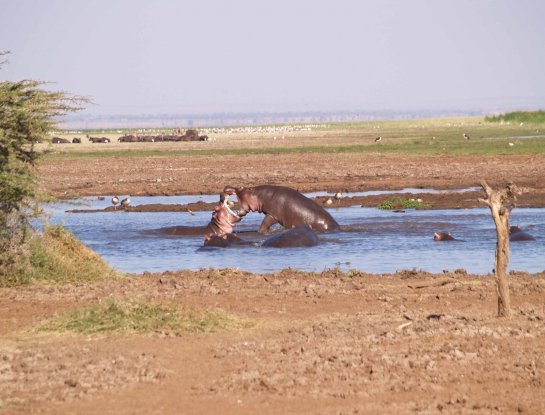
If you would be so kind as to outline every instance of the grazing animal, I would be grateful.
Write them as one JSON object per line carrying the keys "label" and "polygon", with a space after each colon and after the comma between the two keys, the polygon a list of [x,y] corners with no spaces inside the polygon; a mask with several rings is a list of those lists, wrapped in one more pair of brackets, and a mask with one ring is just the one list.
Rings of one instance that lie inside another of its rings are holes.
{"label": "grazing animal", "polygon": [[437,241],[447,241],[454,240],[456,239],[452,236],[451,232],[441,232],[439,233],[434,233],[434,240]]}
{"label": "grazing animal", "polygon": [[52,142],[54,144],[59,144],[70,143],[70,141],[66,139],[58,137],[53,137]]}
{"label": "grazing animal", "polygon": [[464,133],[463,134],[463,138],[467,140],[470,140],[470,138],[468,134]]}
{"label": "grazing animal", "polygon": [[112,203],[114,206],[114,210],[118,209],[117,208],[117,204],[118,205],[120,201],[118,197],[116,196],[115,195],[112,199]]}
{"label": "grazing animal", "polygon": [[381,142],[382,138],[380,135],[378,138],[377,136],[374,140],[375,143],[377,143]]}
{"label": "grazing animal", "polygon": [[89,137],[89,141],[90,141],[93,143],[109,143],[112,141],[108,138],[104,137]]}
{"label": "grazing animal", "polygon": [[79,138],[73,138],[72,141],[72,143],[81,143],[81,139]]}

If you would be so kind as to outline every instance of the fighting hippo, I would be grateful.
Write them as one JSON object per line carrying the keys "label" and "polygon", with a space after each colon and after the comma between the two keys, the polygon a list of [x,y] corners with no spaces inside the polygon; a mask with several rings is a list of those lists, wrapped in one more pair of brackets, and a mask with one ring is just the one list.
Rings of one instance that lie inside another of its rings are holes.
{"label": "fighting hippo", "polygon": [[510,232],[509,240],[514,242],[523,241],[531,241],[535,240],[535,238],[526,232],[521,229],[520,225],[516,225],[514,226],[510,226],[509,232]]}
{"label": "fighting hippo", "polygon": [[291,247],[310,247],[318,245],[319,239],[316,233],[306,224],[302,224],[293,228],[288,229],[272,236],[263,242],[261,246],[266,247],[282,248]]}
{"label": "fighting hippo", "polygon": [[451,232],[443,232],[437,233],[438,232],[434,233],[434,240],[437,241],[447,241],[454,240],[456,239],[452,236]]}
{"label": "fighting hippo", "polygon": [[224,193],[228,195],[236,194],[240,208],[239,215],[243,216],[249,211],[263,212],[266,216],[261,224],[258,232],[262,234],[268,233],[272,225],[278,223],[287,229],[304,224],[317,231],[334,231],[340,229],[339,225],[327,211],[313,201],[292,188],[272,185],[261,185],[253,187],[241,187],[237,188],[228,185],[224,189]]}
{"label": "fighting hippo", "polygon": [[233,233],[233,225],[241,220],[240,216],[229,208],[227,199],[223,193],[220,197],[220,202],[214,209],[211,220],[205,230],[204,241],[204,246],[226,247],[233,244],[247,244]]}

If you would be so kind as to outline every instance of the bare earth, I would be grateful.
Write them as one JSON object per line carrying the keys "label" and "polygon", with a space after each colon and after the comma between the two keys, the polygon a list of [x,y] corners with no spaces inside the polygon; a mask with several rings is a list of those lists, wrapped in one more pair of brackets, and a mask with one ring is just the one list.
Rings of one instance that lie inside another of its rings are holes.
{"label": "bare earth", "polygon": [[[111,414],[219,413],[226,414],[357,414],[450,413],[454,414],[545,413],[545,275],[512,275],[511,284],[515,313],[511,320],[497,319],[494,279],[489,276],[468,276],[461,272],[438,275],[407,271],[393,275],[339,274],[334,270],[318,275],[287,270],[276,274],[258,275],[232,270],[206,270],[198,272],[184,271],[124,278],[104,283],[10,289],[3,289],[0,298],[0,397],[6,414],[58,414],[62,413]],[[117,297],[144,298],[191,307],[227,310],[254,323],[250,328],[206,334],[193,334],[165,331],[144,335],[112,335],[95,338],[30,334],[27,328],[56,313],[113,295]]]}
{"label": "bare earth", "polygon": [[[307,274],[288,269],[276,274],[258,275],[232,270],[182,271],[124,277],[106,282],[0,289],[0,414],[219,414],[488,414],[545,414],[545,275],[515,274],[510,279],[514,316],[509,320],[497,319],[494,277],[466,275],[464,271],[438,275],[408,270],[393,275],[345,274],[333,270],[318,274]],[[359,154],[291,154],[279,156],[189,156],[110,158],[50,159],[40,165],[41,189],[58,197],[89,195],[157,195],[219,193],[224,185],[282,184],[304,191],[357,191],[414,187],[453,189],[476,186],[483,177],[496,187],[510,181],[533,190],[520,201],[525,206],[545,206],[545,156],[444,157],[363,155]],[[30,329],[43,319],[109,296],[147,299],[194,308],[221,309],[251,321],[252,326],[244,329],[196,334],[166,331],[142,335],[107,335],[91,337],[31,333]],[[436,196],[436,207],[465,207],[463,197]],[[369,199],[342,203],[377,203]]]}

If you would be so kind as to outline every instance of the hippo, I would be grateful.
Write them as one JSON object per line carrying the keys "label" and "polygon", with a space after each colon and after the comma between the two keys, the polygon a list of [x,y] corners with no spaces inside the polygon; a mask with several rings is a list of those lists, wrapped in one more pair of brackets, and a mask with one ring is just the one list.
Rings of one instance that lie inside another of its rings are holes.
{"label": "hippo", "polygon": [[205,229],[204,242],[204,246],[225,247],[235,244],[249,244],[241,239],[235,234],[233,232],[233,225],[243,219],[238,214],[231,210],[228,204],[228,197],[221,193],[219,204],[215,206],[211,221]]}
{"label": "hippo", "polygon": [[531,241],[535,240],[535,238],[526,232],[521,229],[520,225],[516,225],[514,226],[510,226],[509,233],[510,233],[509,240],[513,242],[524,241]]}
{"label": "hippo", "polygon": [[434,233],[434,240],[437,241],[447,241],[454,240],[456,239],[452,236],[451,232],[441,232],[439,233]]}
{"label": "hippo", "polygon": [[89,141],[90,141],[93,143],[109,143],[112,141],[108,138],[104,137],[89,137]]}
{"label": "hippo", "polygon": [[263,242],[261,246],[266,247],[282,248],[291,247],[310,247],[318,245],[319,241],[317,234],[313,231],[311,227],[305,224],[301,224],[301,225],[285,230],[270,237]]}
{"label": "hippo", "polygon": [[70,143],[70,141],[66,139],[58,137],[53,137],[52,139],[52,143],[55,144],[63,144]]}
{"label": "hippo", "polygon": [[261,224],[258,232],[262,234],[268,234],[272,225],[278,223],[287,229],[303,224],[307,225],[315,231],[328,232],[339,230],[340,226],[326,210],[294,189],[287,187],[271,185],[261,185],[253,187],[235,187],[228,185],[224,189],[224,193],[228,195],[236,194],[240,207],[239,215],[243,216],[250,211],[256,211],[265,213],[265,218]]}

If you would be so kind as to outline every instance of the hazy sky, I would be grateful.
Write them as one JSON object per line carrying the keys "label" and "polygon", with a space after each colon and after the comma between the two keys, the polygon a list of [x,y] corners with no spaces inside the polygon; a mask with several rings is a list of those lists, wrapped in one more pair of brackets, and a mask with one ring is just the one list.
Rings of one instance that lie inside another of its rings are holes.
{"label": "hazy sky", "polygon": [[317,0],[229,0],[174,1],[158,0],[0,0],[0,50],[10,50],[9,63],[0,70],[0,79],[17,80],[29,78],[55,82],[56,89],[91,97],[97,105],[88,109],[88,113],[190,113],[331,110],[385,110],[531,108],[545,108],[545,0],[513,0],[401,0],[397,1]]}

